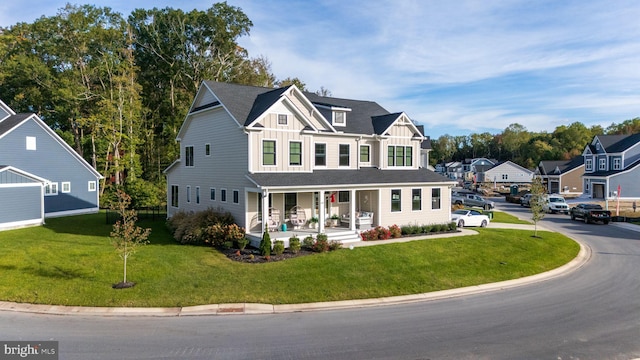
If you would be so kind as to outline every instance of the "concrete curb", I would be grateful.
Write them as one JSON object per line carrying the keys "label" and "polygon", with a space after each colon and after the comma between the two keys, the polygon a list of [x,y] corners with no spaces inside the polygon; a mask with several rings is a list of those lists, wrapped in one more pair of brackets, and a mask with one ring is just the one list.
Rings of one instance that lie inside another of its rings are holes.
{"label": "concrete curb", "polygon": [[445,299],[494,291],[504,290],[539,282],[550,280],[574,271],[585,265],[591,257],[592,253],[590,248],[579,242],[580,250],[577,256],[570,262],[555,269],[542,273],[518,279],[454,289],[418,294],[378,298],[296,304],[283,304],[279,305],[250,303],[211,304],[186,307],[161,308],[93,307],[47,305],[30,304],[10,302],[0,302],[0,311],[55,315],[109,316],[173,317],[190,316],[274,314],[361,308],[368,307],[404,304]]}

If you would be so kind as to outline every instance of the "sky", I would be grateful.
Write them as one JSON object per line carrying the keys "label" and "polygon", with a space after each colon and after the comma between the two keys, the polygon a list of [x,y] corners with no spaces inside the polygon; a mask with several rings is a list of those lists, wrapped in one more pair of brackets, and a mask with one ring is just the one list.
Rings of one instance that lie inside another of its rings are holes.
{"label": "sky", "polygon": [[[425,134],[435,138],[446,134],[455,136],[486,132],[496,135],[515,122],[534,132],[552,132],[559,126],[580,122],[587,126],[600,125],[604,127],[640,116],[640,2],[636,0],[522,0],[413,0],[227,0],[227,4],[241,8],[253,24],[249,35],[239,39],[239,44],[247,49],[250,57],[266,56],[277,79],[300,78],[311,92],[326,88],[334,97],[374,101],[391,112],[404,112],[417,123],[425,126]],[[31,22],[42,16],[54,16],[67,2],[108,7],[127,16],[136,8],[169,7],[186,11],[209,9],[215,1],[109,0],[66,1],[50,0],[8,0],[0,3],[0,26],[7,27],[19,22]]]}

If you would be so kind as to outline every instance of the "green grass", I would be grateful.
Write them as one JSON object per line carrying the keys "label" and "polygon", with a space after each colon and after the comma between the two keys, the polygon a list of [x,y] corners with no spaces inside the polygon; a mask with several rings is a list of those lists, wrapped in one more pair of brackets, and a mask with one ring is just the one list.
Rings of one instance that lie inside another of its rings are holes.
{"label": "green grass", "polygon": [[134,288],[115,290],[110,286],[122,280],[122,262],[112,247],[108,235],[112,227],[105,224],[104,214],[47,219],[47,226],[0,232],[0,299],[7,301],[68,305],[101,306],[146,306],[171,307],[213,303],[250,302],[278,304],[368,298],[420,293],[505,280],[535,274],[558,267],[575,257],[579,249],[578,244],[560,234],[538,231],[539,238],[532,238],[533,232],[502,229],[477,229],[480,235],[455,237],[349,249],[263,264],[234,263],[212,248],[179,245],[172,240],[162,222],[139,224],[153,229],[150,243],[129,259],[128,280],[138,283]]}
{"label": "green grass", "polygon": [[492,222],[506,223],[519,224],[532,224],[532,221],[522,220],[514,216],[504,212],[500,211],[493,211],[493,217]]}

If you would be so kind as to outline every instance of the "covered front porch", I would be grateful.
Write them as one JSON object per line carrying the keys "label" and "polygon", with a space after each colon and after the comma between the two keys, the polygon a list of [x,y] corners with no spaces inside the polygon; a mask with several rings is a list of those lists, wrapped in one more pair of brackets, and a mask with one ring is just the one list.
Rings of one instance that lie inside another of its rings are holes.
{"label": "covered front porch", "polygon": [[263,188],[247,190],[247,235],[253,238],[261,238],[265,227],[269,229],[272,239],[286,240],[295,234],[302,239],[308,235],[327,234],[330,240],[340,240],[345,235],[351,235],[352,240],[359,241],[359,231],[368,229],[377,225],[376,213],[379,207],[379,189],[353,189],[345,190],[331,189],[312,191],[305,189],[288,188],[284,189]]}

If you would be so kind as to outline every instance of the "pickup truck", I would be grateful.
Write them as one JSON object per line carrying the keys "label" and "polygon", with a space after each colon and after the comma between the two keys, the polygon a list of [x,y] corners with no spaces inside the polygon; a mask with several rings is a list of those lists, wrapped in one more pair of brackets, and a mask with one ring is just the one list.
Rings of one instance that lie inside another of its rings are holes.
{"label": "pickup truck", "polygon": [[473,193],[459,192],[452,192],[452,198],[451,203],[457,205],[463,205],[471,207],[480,207],[486,210],[492,210],[495,206],[494,202],[485,200],[485,199],[478,195]]}
{"label": "pickup truck", "polygon": [[611,220],[611,212],[607,210],[602,209],[601,205],[593,204],[581,203],[570,209],[569,213],[572,220],[581,219],[586,223],[595,222],[603,222],[603,224],[608,224]]}

